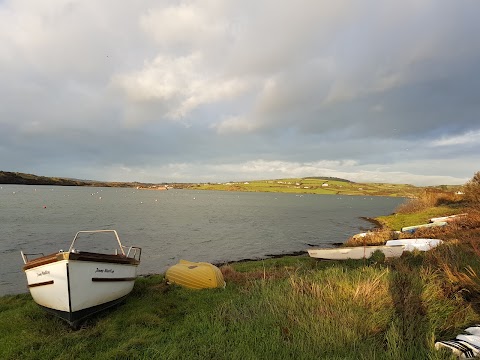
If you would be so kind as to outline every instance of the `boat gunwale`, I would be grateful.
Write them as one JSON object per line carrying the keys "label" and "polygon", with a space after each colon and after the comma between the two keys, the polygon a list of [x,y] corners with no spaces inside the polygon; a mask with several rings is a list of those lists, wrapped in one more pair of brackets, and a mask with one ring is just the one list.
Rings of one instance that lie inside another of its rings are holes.
{"label": "boat gunwale", "polygon": [[23,270],[25,271],[29,269],[56,262],[60,260],[58,255],[62,253],[53,253],[44,256],[33,259],[29,261],[23,266]]}
{"label": "boat gunwale", "polygon": [[67,260],[86,261],[102,263],[110,263],[130,265],[139,265],[139,261],[134,258],[126,257],[125,255],[117,254],[107,254],[88,252],[76,252],[74,253],[61,252],[57,253],[54,253],[47,255],[28,261],[23,267],[24,271],[44,265],[50,264],[59,261]]}

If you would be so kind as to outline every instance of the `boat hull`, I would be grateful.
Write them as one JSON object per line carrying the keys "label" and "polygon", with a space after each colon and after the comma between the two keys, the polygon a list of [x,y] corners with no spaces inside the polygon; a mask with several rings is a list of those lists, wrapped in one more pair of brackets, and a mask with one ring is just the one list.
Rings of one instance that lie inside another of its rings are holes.
{"label": "boat hull", "polygon": [[402,232],[414,233],[416,230],[434,227],[439,227],[448,225],[447,224],[447,222],[443,221],[438,221],[434,222],[425,224],[416,225],[404,227],[401,229],[401,233]]}
{"label": "boat hull", "polygon": [[[109,262],[64,259],[24,269],[27,279],[29,290],[35,302],[52,313],[66,320],[72,325],[92,314],[114,305],[123,300],[133,289],[138,264],[115,263]],[[58,258],[62,258],[62,254],[58,254]]]}
{"label": "boat hull", "polygon": [[225,287],[225,282],[222,274],[219,268],[209,263],[199,262],[191,262],[184,260],[180,260],[178,264],[172,266],[166,271],[165,276],[168,282],[176,284],[187,288],[194,289],[219,288]]}
{"label": "boat hull", "polygon": [[404,247],[403,245],[398,245],[394,246],[369,246],[349,247],[345,247],[326,249],[308,249],[309,256],[312,257],[321,259],[336,260],[357,259],[370,258],[375,251],[380,251],[384,253],[386,257],[399,257],[402,255]]}
{"label": "boat hull", "polygon": [[46,311],[46,312],[58,317],[61,319],[66,321],[70,325],[75,328],[86,319],[91,316],[102,311],[115,306],[125,301],[127,295],[115,300],[88,308],[73,312],[66,311],[62,311],[50,308],[40,305],[38,305]]}
{"label": "boat hull", "polygon": [[439,245],[443,243],[443,240],[438,239],[412,238],[414,239],[404,239],[388,240],[385,245],[404,245],[404,251],[412,251],[416,250],[421,251],[426,251],[430,250]]}
{"label": "boat hull", "polygon": [[461,213],[463,214],[458,214],[440,217],[431,218],[430,221],[431,222],[449,222],[458,220],[458,219],[467,215],[467,213]]}

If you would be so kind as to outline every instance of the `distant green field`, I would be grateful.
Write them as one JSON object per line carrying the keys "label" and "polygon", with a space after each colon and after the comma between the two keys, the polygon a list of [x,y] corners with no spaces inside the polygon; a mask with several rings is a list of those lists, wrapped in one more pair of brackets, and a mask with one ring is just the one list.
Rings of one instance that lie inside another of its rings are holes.
{"label": "distant green field", "polygon": [[[427,188],[423,187],[417,187],[412,185],[406,184],[366,183],[357,183],[339,179],[334,180],[326,178],[288,178],[286,179],[264,180],[257,180],[240,182],[212,183],[193,184],[186,187],[191,189],[206,190],[236,191],[257,192],[274,192],[310,194],[326,194],[376,196],[413,197],[417,196]],[[462,186],[448,186],[445,185],[436,187],[428,187],[431,189],[435,189],[454,192],[459,190]]]}

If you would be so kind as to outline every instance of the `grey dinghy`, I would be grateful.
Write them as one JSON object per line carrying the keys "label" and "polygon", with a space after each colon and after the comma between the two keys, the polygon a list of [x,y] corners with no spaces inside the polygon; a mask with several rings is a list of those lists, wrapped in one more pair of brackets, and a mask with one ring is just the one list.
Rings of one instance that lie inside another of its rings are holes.
{"label": "grey dinghy", "polygon": [[[123,246],[115,230],[78,231],[68,251],[62,251],[30,260],[26,256],[39,255],[21,253],[24,263],[23,269],[27,277],[28,287],[35,302],[49,312],[65,320],[73,327],[77,327],[82,320],[91,315],[119,303],[132,291],[141,255],[141,248]],[[110,233],[115,236],[118,244],[113,254],[108,254],[75,250],[74,245],[80,233]]]}

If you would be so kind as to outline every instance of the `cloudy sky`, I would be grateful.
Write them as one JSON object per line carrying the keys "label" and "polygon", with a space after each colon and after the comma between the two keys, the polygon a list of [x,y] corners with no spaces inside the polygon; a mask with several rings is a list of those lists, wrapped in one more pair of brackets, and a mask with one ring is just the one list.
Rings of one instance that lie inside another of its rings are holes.
{"label": "cloudy sky", "polygon": [[25,172],[43,175],[114,181],[171,182],[228,181],[313,176],[335,176],[361,182],[409,183],[418,185],[463,184],[480,170],[480,29],[480,2],[473,0],[368,0],[362,1],[220,0],[182,1],[142,0],[0,0],[0,170]]}

